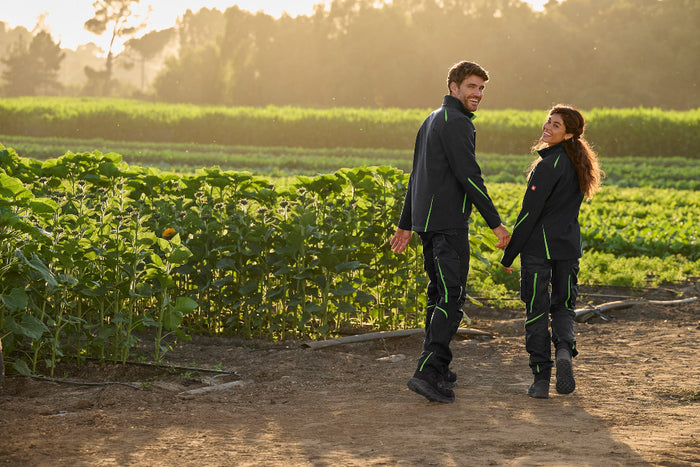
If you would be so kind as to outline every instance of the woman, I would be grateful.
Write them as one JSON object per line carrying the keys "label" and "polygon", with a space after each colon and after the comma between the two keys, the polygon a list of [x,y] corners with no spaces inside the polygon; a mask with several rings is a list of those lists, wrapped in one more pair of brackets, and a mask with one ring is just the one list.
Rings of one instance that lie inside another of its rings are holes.
{"label": "woman", "polygon": [[[599,189],[604,174],[599,167],[597,156],[583,137],[584,119],[580,112],[571,106],[557,105],[550,110],[540,139],[533,148],[540,156],[532,164],[521,209],[514,227],[511,240],[505,250],[501,262],[508,272],[512,272],[511,264],[519,253],[521,257],[520,295],[526,307],[526,349],[530,356],[529,363],[534,375],[534,383],[529,387],[528,395],[535,398],[548,398],[552,365],[550,340],[554,343],[556,364],[556,391],[562,394],[571,393],[576,389],[571,359],[578,354],[574,333],[574,310],[577,294],[577,276],[582,252],[578,219],[580,206],[584,197],[590,200]],[[551,317],[551,338],[548,330]]]}

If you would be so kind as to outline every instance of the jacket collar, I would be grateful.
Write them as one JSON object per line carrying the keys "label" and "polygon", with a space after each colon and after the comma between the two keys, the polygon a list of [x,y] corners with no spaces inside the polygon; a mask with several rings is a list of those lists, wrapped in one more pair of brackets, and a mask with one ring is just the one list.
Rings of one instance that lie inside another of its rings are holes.
{"label": "jacket collar", "polygon": [[445,95],[442,106],[451,108],[459,111],[463,113],[472,121],[477,116],[475,114],[467,110],[464,106],[460,100],[450,95]]}
{"label": "jacket collar", "polygon": [[544,159],[545,158],[560,151],[565,151],[564,147],[563,146],[563,142],[560,142],[555,145],[551,146],[538,150],[537,151],[540,157]]}

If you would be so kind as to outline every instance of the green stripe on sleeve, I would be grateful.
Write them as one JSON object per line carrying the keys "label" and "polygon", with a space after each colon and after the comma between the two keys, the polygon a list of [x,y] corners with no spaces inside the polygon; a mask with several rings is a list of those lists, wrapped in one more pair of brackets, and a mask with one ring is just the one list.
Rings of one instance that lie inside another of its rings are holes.
{"label": "green stripe on sleeve", "polygon": [[526,213],[521,220],[517,222],[513,229],[514,231],[529,215],[529,213]]}
{"label": "green stripe on sleeve", "polygon": [[485,198],[489,199],[487,195],[469,178],[468,179],[468,180]]}

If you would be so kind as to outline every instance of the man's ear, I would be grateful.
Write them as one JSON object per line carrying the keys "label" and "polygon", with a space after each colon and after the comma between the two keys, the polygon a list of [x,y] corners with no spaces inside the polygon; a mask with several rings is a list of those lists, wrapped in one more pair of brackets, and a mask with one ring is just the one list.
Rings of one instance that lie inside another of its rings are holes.
{"label": "man's ear", "polygon": [[459,87],[455,81],[449,83],[450,96],[451,95],[453,95],[454,96],[457,92],[459,88]]}

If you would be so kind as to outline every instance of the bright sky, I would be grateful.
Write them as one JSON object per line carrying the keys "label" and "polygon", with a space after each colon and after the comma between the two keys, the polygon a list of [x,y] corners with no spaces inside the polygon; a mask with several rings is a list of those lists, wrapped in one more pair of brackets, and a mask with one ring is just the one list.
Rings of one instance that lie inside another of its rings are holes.
{"label": "bright sky", "polygon": [[[43,14],[47,15],[42,19],[55,40],[60,42],[62,47],[73,49],[82,44],[93,42],[105,50],[108,48],[109,40],[108,34],[97,36],[85,30],[83,24],[94,15],[93,0],[0,0],[0,21],[7,23],[12,28],[22,25],[32,32]],[[153,8],[149,18],[149,27],[137,35],[139,36],[151,29],[159,30],[175,26],[177,18],[190,8],[194,13],[203,7],[216,8],[222,11],[231,6],[237,5],[242,9],[254,12],[261,11],[278,18],[285,11],[292,16],[312,14],[315,4],[329,5],[331,0],[237,0],[142,0],[131,9],[135,14],[139,14],[139,19],[145,19],[149,6]],[[542,10],[542,5],[548,0],[525,0],[538,10]],[[120,46],[115,46],[114,52],[120,52]]]}

